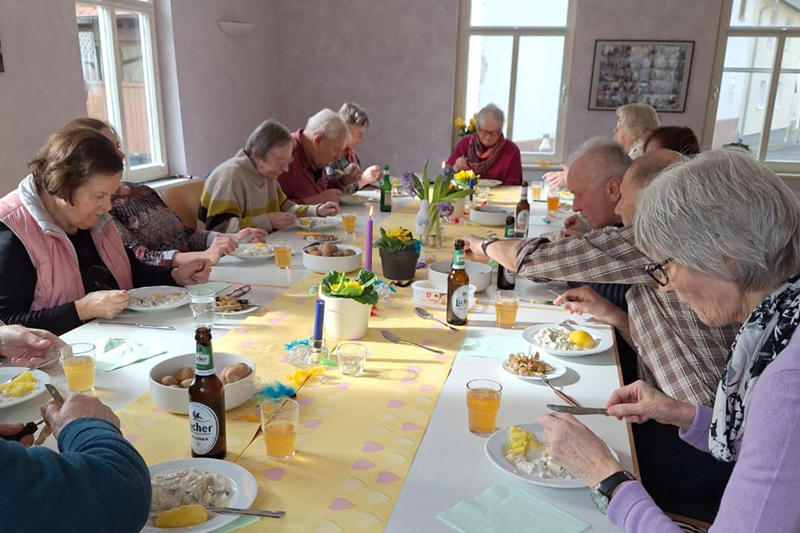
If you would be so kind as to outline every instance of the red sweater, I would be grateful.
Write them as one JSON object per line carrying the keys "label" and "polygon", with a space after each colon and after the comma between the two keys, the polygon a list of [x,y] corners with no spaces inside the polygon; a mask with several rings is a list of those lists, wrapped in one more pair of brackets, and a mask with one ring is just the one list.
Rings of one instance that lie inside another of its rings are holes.
{"label": "red sweater", "polygon": [[[486,179],[494,179],[502,181],[504,185],[520,185],[522,182],[522,171],[520,151],[517,145],[507,138],[499,157],[495,162],[488,170],[481,174],[481,178]],[[459,157],[466,157],[475,134],[466,135],[459,141],[453,153],[447,161],[447,164],[452,166]]]}

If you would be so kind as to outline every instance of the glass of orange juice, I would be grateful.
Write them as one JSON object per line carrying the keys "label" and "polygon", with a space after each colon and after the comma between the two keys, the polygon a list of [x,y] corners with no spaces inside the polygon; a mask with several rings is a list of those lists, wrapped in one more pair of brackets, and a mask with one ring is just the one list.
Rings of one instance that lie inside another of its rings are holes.
{"label": "glass of orange juice", "polygon": [[496,321],[497,326],[504,329],[513,329],[516,323],[517,312],[519,305],[519,296],[515,291],[507,290],[498,290],[495,295]]}
{"label": "glass of orange juice", "polygon": [[342,224],[343,228],[346,233],[354,233],[356,228],[356,221],[357,219],[355,214],[342,214]]}
{"label": "glass of orange juice", "polygon": [[284,460],[291,459],[296,453],[296,432],[299,421],[299,404],[293,399],[271,399],[261,405],[262,430],[264,434],[267,456],[272,459]]}
{"label": "glass of orange juice", "polygon": [[291,243],[287,241],[276,241],[273,245],[273,250],[276,266],[281,269],[288,269],[291,263],[292,247]]}
{"label": "glass of orange juice", "polygon": [[547,209],[548,213],[556,213],[559,207],[561,195],[561,188],[552,188],[548,189],[547,202]]}
{"label": "glass of orange juice", "polygon": [[60,351],[60,355],[62,366],[64,370],[68,387],[71,392],[84,392],[93,391],[95,384],[95,373],[96,365],[95,346],[90,343],[77,343],[62,347]]}
{"label": "glass of orange juice", "polygon": [[501,400],[502,386],[495,381],[483,379],[476,379],[467,383],[467,403],[469,419],[469,429],[471,433],[481,436],[489,436],[495,431],[497,424],[497,416],[500,406]]}

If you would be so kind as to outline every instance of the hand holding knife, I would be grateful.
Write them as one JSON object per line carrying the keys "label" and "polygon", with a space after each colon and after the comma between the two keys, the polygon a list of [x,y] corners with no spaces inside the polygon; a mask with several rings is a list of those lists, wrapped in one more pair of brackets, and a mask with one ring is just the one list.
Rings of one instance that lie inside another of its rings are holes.
{"label": "hand holding knife", "polygon": [[[39,425],[43,423],[45,419],[41,419],[37,422],[29,422],[25,424],[21,430],[14,434],[4,436],[0,435],[0,439],[19,442],[26,436],[34,434],[37,430]],[[64,399],[57,389],[52,384],[46,384],[45,387],[55,402],[60,407],[62,407],[64,403]]]}

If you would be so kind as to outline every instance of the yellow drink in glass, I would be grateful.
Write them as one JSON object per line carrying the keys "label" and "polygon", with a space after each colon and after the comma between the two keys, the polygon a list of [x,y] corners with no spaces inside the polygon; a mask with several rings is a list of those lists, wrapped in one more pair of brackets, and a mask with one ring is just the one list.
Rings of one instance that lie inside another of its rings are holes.
{"label": "yellow drink in glass", "polygon": [[71,392],[85,392],[93,390],[95,385],[95,377],[96,363],[94,357],[81,355],[69,358],[64,360],[62,364],[65,374],[68,387]]}
{"label": "yellow drink in glass", "polygon": [[276,421],[268,424],[264,432],[264,437],[267,455],[271,458],[276,459],[290,459],[296,454],[296,427],[294,423],[287,421]]}
{"label": "yellow drink in glass", "polygon": [[289,268],[291,262],[292,248],[290,243],[286,241],[278,241],[273,246],[273,251],[276,265],[278,268],[285,269]]}
{"label": "yellow drink in glass", "polygon": [[356,226],[356,215],[348,214],[346,215],[342,215],[342,225],[345,232],[350,233],[354,233]]}
{"label": "yellow drink in glass", "polygon": [[509,290],[499,290],[495,296],[496,320],[496,326],[505,329],[513,329],[516,323],[516,319],[519,302],[519,296],[515,291]]}
{"label": "yellow drink in glass", "polygon": [[533,182],[530,187],[532,199],[535,201],[540,200],[543,187],[542,182]]}
{"label": "yellow drink in glass", "polygon": [[560,194],[553,195],[552,193],[548,195],[547,202],[547,208],[548,212],[557,212],[560,202]]}
{"label": "yellow drink in glass", "polygon": [[500,407],[502,386],[498,383],[490,380],[472,380],[467,385],[467,402],[469,422],[469,430],[474,434],[481,436],[487,436],[492,434],[495,430],[497,426],[497,415]]}

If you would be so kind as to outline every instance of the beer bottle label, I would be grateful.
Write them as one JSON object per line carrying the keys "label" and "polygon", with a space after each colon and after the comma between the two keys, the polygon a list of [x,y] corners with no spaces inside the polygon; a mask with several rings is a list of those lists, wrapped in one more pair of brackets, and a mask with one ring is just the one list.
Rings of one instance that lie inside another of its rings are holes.
{"label": "beer bottle label", "polygon": [[508,269],[503,269],[503,276],[505,280],[508,284],[515,284],[515,272]]}
{"label": "beer bottle label", "polygon": [[527,231],[529,219],[529,210],[524,210],[517,213],[516,224],[516,230],[519,232],[523,232]]}
{"label": "beer bottle label", "polygon": [[516,236],[515,235],[514,225],[510,225],[505,228],[504,238],[508,239],[512,239]]}
{"label": "beer bottle label", "polygon": [[463,250],[456,249],[454,253],[454,257],[453,266],[454,269],[465,269],[465,263],[463,255]]}
{"label": "beer bottle label", "polygon": [[211,346],[208,346],[197,344],[196,347],[195,374],[199,376],[206,376],[215,374],[212,350]]}
{"label": "beer bottle label", "polygon": [[205,455],[212,451],[217,443],[219,436],[220,427],[218,418],[215,412],[210,408],[202,403],[190,402],[189,407],[191,442],[192,451],[198,455]]}
{"label": "beer bottle label", "polygon": [[468,303],[469,285],[462,285],[454,290],[451,300],[451,305],[454,315],[460,319],[466,319],[468,311]]}

